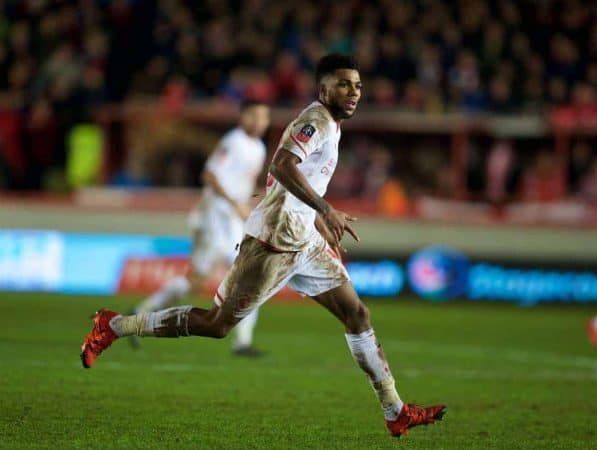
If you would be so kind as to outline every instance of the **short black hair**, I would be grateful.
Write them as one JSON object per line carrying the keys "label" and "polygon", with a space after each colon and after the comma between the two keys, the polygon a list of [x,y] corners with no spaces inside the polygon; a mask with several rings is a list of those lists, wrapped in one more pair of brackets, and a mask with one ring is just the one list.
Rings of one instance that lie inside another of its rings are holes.
{"label": "short black hair", "polygon": [[339,69],[348,69],[359,70],[356,60],[354,59],[352,55],[340,53],[331,53],[321,58],[318,62],[316,67],[315,76],[316,83],[319,84],[323,77]]}
{"label": "short black hair", "polygon": [[254,106],[267,106],[269,105],[265,102],[257,99],[251,98],[246,98],[241,101],[240,106],[240,111],[242,112],[249,108],[253,107]]}

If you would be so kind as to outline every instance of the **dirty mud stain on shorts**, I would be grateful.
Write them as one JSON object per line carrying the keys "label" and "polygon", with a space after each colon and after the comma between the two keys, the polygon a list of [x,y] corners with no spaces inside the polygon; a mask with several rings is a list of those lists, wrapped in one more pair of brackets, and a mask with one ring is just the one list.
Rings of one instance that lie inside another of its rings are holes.
{"label": "dirty mud stain on shorts", "polygon": [[265,297],[287,276],[298,256],[297,252],[276,252],[269,250],[252,237],[246,237],[241,245],[239,254],[226,277],[224,285],[225,291],[220,293],[224,299],[223,308],[233,308],[236,313],[245,310]]}
{"label": "dirty mud stain on shorts", "polygon": [[318,265],[328,278],[341,280],[344,281],[349,281],[350,279],[346,270],[341,260],[328,252],[329,246],[322,240],[320,244],[315,248],[313,249],[314,257],[314,262]]}

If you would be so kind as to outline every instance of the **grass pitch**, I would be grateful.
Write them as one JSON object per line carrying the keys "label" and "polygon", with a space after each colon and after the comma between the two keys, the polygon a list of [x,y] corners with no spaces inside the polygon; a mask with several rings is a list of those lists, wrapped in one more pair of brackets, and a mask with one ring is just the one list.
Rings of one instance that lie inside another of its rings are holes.
{"label": "grass pitch", "polygon": [[164,448],[256,449],[277,448],[368,449],[478,449],[597,448],[597,351],[589,345],[583,326],[596,311],[595,307],[540,307],[526,310],[510,305],[461,303],[434,304],[412,300],[369,302],[374,326],[392,366],[402,399],[422,403],[445,402],[449,408],[443,422],[434,426],[418,428],[399,440],[387,436],[380,409],[367,381],[350,357],[339,323],[323,309],[301,300],[291,304],[269,304],[263,308],[255,339],[270,355],[260,360],[237,359],[229,354],[230,342],[195,338],[143,340],[141,350],[133,351],[125,341],[119,341],[102,356],[91,371],[80,368],[79,345],[92,324],[88,317],[99,305],[127,311],[135,298],[68,297],[59,295],[1,293],[0,298],[0,448]]}

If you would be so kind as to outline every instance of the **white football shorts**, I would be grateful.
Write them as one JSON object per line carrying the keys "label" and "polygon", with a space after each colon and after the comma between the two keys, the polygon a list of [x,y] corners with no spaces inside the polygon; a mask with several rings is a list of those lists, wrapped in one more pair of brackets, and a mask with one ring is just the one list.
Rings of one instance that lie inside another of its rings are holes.
{"label": "white football shorts", "polygon": [[239,216],[214,208],[200,211],[201,217],[200,221],[195,222],[192,230],[193,246],[191,260],[194,270],[201,275],[208,275],[217,263],[224,263],[231,266],[238,253],[238,248],[243,236],[243,223]]}
{"label": "white football shorts", "polygon": [[316,232],[310,244],[305,250],[294,252],[279,252],[251,236],[245,236],[241,244],[239,254],[217,290],[214,299],[215,305],[232,307],[234,317],[243,318],[271,298],[286,285],[301,295],[316,296],[339,286],[350,280],[349,276],[342,262],[320,235]]}

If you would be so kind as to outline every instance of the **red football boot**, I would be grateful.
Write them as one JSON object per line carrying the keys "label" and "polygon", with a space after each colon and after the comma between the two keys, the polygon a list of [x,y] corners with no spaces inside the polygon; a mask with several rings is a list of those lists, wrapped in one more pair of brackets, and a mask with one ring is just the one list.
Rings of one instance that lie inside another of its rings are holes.
{"label": "red football boot", "polygon": [[436,405],[428,407],[422,407],[412,404],[404,404],[404,405],[397,419],[393,421],[386,420],[385,423],[391,435],[395,437],[399,437],[402,435],[406,435],[409,429],[419,425],[426,425],[435,423],[437,421],[441,420],[446,411],[446,407],[443,405]]}
{"label": "red football boot", "polygon": [[91,368],[98,356],[107,348],[111,345],[114,340],[118,337],[109,325],[110,320],[120,314],[116,312],[102,309],[100,309],[93,318],[94,326],[90,333],[86,336],[82,348],[81,357],[82,363],[85,368]]}

